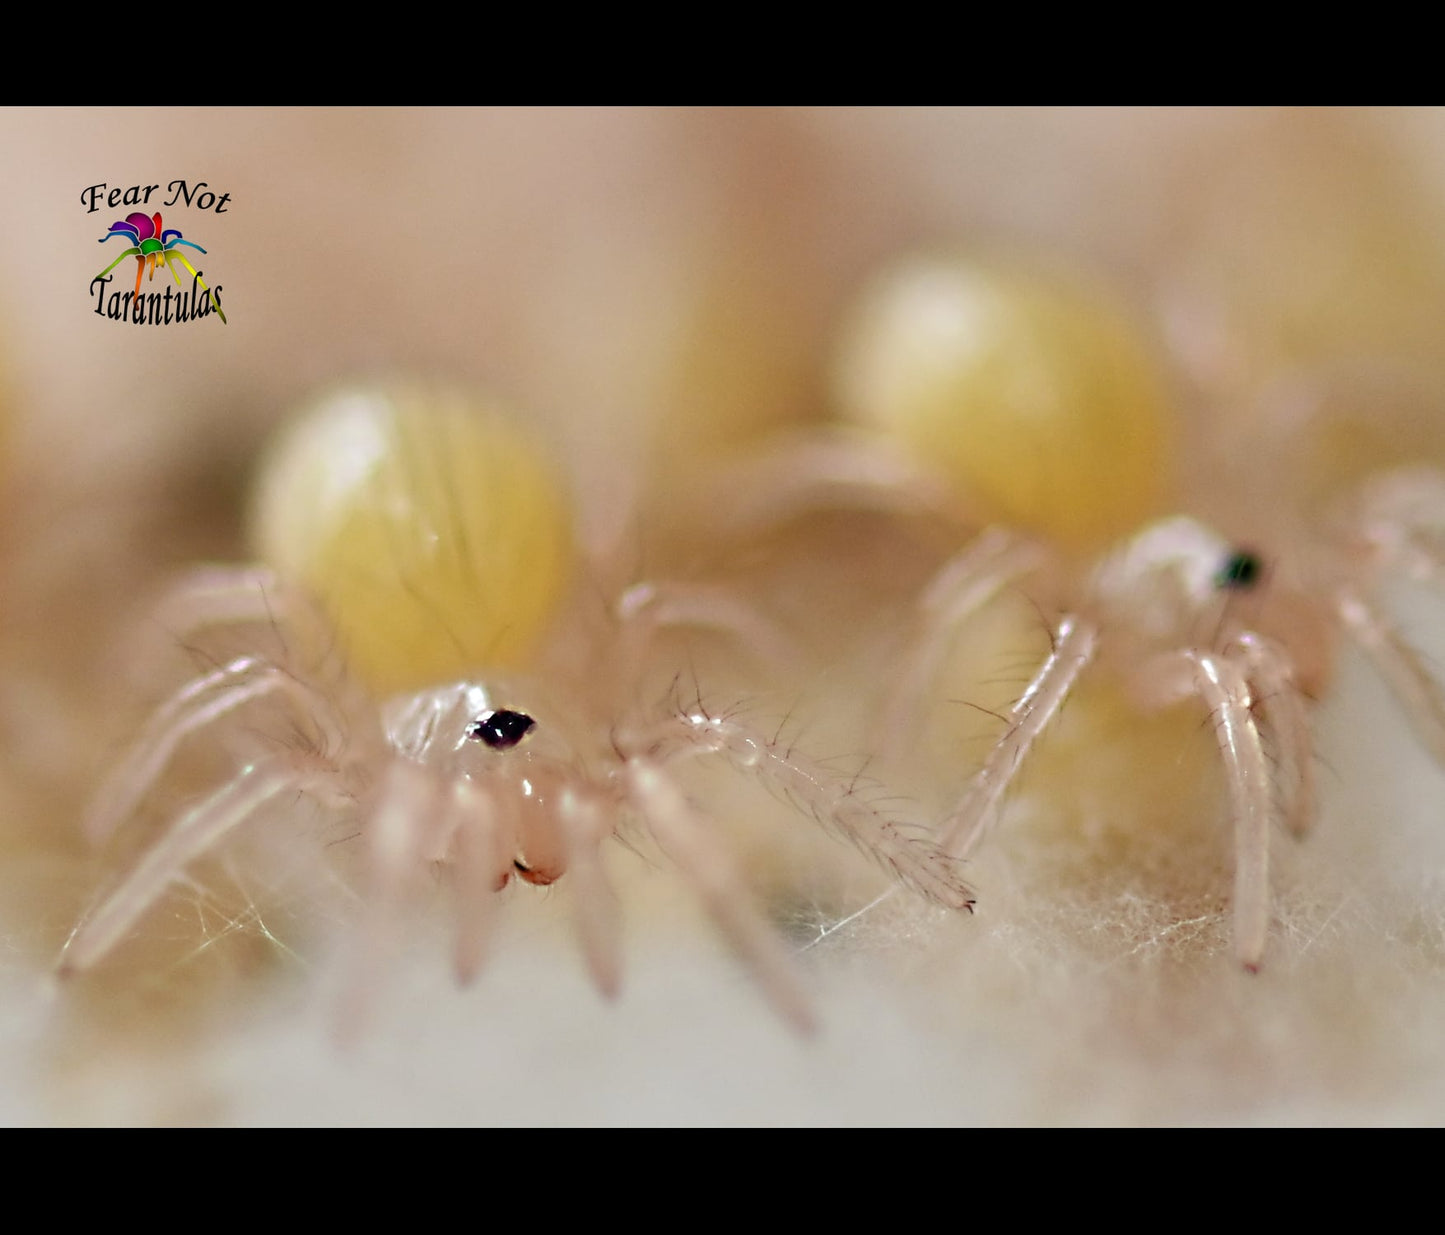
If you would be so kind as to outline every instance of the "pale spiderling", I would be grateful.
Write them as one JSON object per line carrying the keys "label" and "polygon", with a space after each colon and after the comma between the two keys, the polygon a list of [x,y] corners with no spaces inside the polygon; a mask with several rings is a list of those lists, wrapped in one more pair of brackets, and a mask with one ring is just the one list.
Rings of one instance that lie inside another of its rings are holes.
{"label": "pale spiderling", "polygon": [[164,602],[161,625],[187,643],[223,634],[252,648],[223,655],[156,709],[95,795],[85,828],[99,842],[134,817],[185,749],[210,742],[232,763],[222,783],[170,820],[141,858],[76,926],[60,958],[63,973],[87,971],[118,946],[188,867],[244,825],[290,809],[302,794],[336,819],[353,821],[364,851],[363,957],[384,946],[406,889],[419,871],[441,863],[454,887],[457,911],[454,964],[459,981],[471,980],[483,962],[498,893],[514,879],[547,886],[566,873],[587,965],[599,989],[612,995],[620,983],[619,910],[600,857],[602,844],[632,823],[648,833],[700,900],[777,1010],[800,1030],[815,1020],[786,948],[755,907],[737,863],[675,777],[679,763],[700,756],[718,756],[864,851],[899,882],[932,901],[960,910],[973,902],[954,859],[892,812],[880,789],[811,758],[778,737],[675,691],[666,708],[635,706],[636,683],[657,629],[687,623],[767,648],[782,641],[746,604],[701,584],[646,584],[627,589],[598,633],[560,637],[575,665],[569,688],[537,693],[516,675],[560,625],[573,566],[572,528],[559,484],[524,435],[486,404],[443,387],[395,383],[339,391],[292,425],[262,467],[253,524],[263,565],[201,568]]}
{"label": "pale spiderling", "polygon": [[1338,635],[1352,637],[1388,680],[1428,749],[1445,763],[1445,693],[1384,612],[1377,593],[1392,576],[1438,581],[1445,572],[1445,475],[1424,467],[1376,475],[1304,536],[1283,538],[1267,526],[1243,543],[1172,510],[1176,412],[1166,366],[1122,306],[1079,271],[943,252],[899,260],[863,296],[839,353],[839,400],[853,427],[797,437],[726,480],[740,528],[770,527],[807,510],[871,509],[943,512],[973,534],[921,593],[909,645],[888,679],[884,741],[908,739],[951,648],[1005,591],[1025,594],[1050,626],[1051,650],[1007,712],[1004,730],[936,828],[940,845],[959,860],[973,853],[998,818],[1003,798],[1084,674],[1102,666],[1114,671],[1139,719],[1192,700],[1211,721],[1227,785],[1234,833],[1234,954],[1250,972],[1262,963],[1271,926],[1270,837],[1275,825],[1303,837],[1317,815],[1311,708],[1328,688]]}

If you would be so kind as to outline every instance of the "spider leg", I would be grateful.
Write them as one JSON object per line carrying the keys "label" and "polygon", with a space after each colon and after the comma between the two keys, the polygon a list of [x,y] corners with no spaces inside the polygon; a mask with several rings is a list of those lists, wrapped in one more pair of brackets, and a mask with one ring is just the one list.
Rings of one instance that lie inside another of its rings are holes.
{"label": "spider leg", "polygon": [[[302,675],[329,683],[334,692],[345,693],[344,656],[332,626],[305,590],[285,583],[266,567],[229,565],[194,568],[168,589],[154,609],[152,621],[137,629],[129,659],[139,666],[167,664],[177,645],[187,649],[199,638],[198,652],[219,660],[241,652],[268,656],[280,665],[298,668]],[[259,626],[259,631],[245,631],[246,646],[233,639],[209,640],[209,636]],[[375,724],[364,709],[352,716],[353,725],[375,730]],[[332,710],[340,713],[345,705],[338,701]]]}
{"label": "spider leg", "polygon": [[[210,295],[209,289],[199,274],[184,256],[176,253],[175,258],[183,264],[196,280],[200,287]],[[215,310],[224,324],[228,324],[227,320],[218,300],[212,299]],[[200,246],[191,246],[198,248]]]}
{"label": "spider leg", "polygon": [[712,840],[706,822],[656,763],[633,757],[623,767],[627,797],[668,857],[677,865],[727,939],[746,962],[763,991],[778,1012],[801,1032],[809,1034],[817,1029],[816,1019],[784,946],[753,905],[740,874],[727,850]]}
{"label": "spider leg", "polygon": [[1269,859],[1269,826],[1273,812],[1270,780],[1261,737],[1252,708],[1254,700],[1245,666],[1232,657],[1194,650],[1182,654],[1192,673],[1188,689],[1203,701],[1211,713],[1229,787],[1235,826],[1236,863],[1234,897],[1235,952],[1239,961],[1249,972],[1257,972],[1264,952],[1270,920]]}
{"label": "spider leg", "polygon": [[183,739],[246,704],[278,692],[294,699],[303,715],[314,716],[322,729],[325,749],[340,749],[345,729],[325,697],[273,665],[252,657],[239,657],[222,668],[187,683],[150,716],[126,754],[107,775],[90,806],[82,829],[94,843],[106,839],[133,811],[157,780]]}
{"label": "spider leg", "polygon": [[640,666],[644,652],[658,629],[681,626],[696,626],[732,636],[770,662],[783,665],[796,659],[798,650],[787,634],[755,609],[735,597],[729,589],[715,585],[670,582],[637,584],[627,589],[615,605],[626,641],[626,664]]}
{"label": "spider leg", "polygon": [[154,621],[173,639],[184,638],[216,628],[254,624],[276,627],[282,624],[299,632],[319,648],[332,639],[325,620],[304,592],[286,583],[267,567],[249,565],[245,566],[206,566],[194,570],[172,587],[156,608]]}
{"label": "spider leg", "polygon": [[108,266],[98,274],[92,282],[103,278],[127,257],[139,255],[140,251],[138,247],[133,247],[123,252]]}
{"label": "spider leg", "polygon": [[88,969],[109,953],[164,892],[168,884],[192,862],[218,843],[225,835],[255,815],[269,801],[281,793],[306,788],[306,778],[278,765],[248,765],[236,778],[174,822],[166,833],[97,908],[78,924],[63,948],[58,969],[62,977]]}
{"label": "spider leg", "polygon": [[1383,613],[1356,591],[1342,590],[1336,598],[1337,611],[1346,629],[1369,658],[1404,707],[1418,739],[1437,761],[1445,763],[1445,693],[1418,653],[1403,639],[1398,630]]}
{"label": "spider leg", "polygon": [[939,671],[964,622],[982,609],[1010,583],[1034,570],[1042,556],[1037,546],[1000,527],[988,528],[937,572],[919,599],[921,632],[886,702],[882,727],[885,756],[896,756],[917,722],[920,702]]}
{"label": "spider leg", "polygon": [[613,834],[612,809],[593,796],[584,796],[569,786],[560,793],[559,810],[567,856],[569,883],[577,910],[577,930],[589,971],[598,989],[608,998],[616,997],[621,981],[621,932],[616,898],[607,880],[601,857],[601,845]]}
{"label": "spider leg", "polygon": [[141,285],[145,267],[146,258],[137,251],[137,273],[135,289],[135,298],[139,299],[141,292]]}
{"label": "spider leg", "polygon": [[805,514],[828,511],[869,511],[907,516],[928,515],[951,517],[957,515],[958,500],[949,485],[908,459],[889,442],[863,433],[810,431],[797,434],[740,467],[725,470],[717,484],[717,494],[705,503],[712,517],[723,516],[736,532],[746,533],[774,527]]}
{"label": "spider leg", "polygon": [[862,851],[898,881],[928,899],[954,909],[971,908],[975,898],[972,888],[958,875],[958,863],[927,835],[894,817],[867,793],[874,784],[830,770],[790,747],[735,720],[711,716],[698,704],[648,731],[634,735],[623,744],[652,758],[659,766],[677,757],[719,754],[729,759],[738,770],[758,778],[772,791]]}
{"label": "spider leg", "polygon": [[[1362,492],[1346,525],[1346,547],[1364,551],[1370,572],[1395,571],[1420,582],[1439,583],[1445,574],[1445,476],[1432,467],[1413,467],[1390,472],[1371,481]],[[1438,762],[1445,763],[1445,692],[1417,651],[1410,647],[1387,616],[1366,595],[1365,584],[1339,588],[1334,604],[1341,623],[1374,664],[1403,705],[1419,740]]]}
{"label": "spider leg", "polygon": [[1093,625],[1073,616],[1064,616],[1055,632],[1052,652],[1010,712],[1010,726],[971,781],[958,806],[940,823],[940,844],[946,852],[961,860],[968,856],[996,821],[998,800],[1012,782],[1035,740],[1052,720],[1095,653],[1099,633]]}
{"label": "spider leg", "polygon": [[1282,787],[1280,817],[1291,834],[1299,839],[1306,835],[1314,823],[1315,811],[1311,733],[1304,697],[1295,681],[1294,665],[1281,646],[1255,633],[1244,633],[1237,639],[1232,651],[1238,654],[1252,688],[1254,715],[1264,717],[1260,735],[1277,768],[1276,779]]}

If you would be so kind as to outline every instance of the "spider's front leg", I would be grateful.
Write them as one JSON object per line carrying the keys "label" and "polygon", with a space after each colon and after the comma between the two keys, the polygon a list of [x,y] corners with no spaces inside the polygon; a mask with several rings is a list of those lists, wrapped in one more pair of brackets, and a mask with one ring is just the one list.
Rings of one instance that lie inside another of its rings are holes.
{"label": "spider's front leg", "polygon": [[1183,654],[1192,669],[1192,690],[1204,701],[1214,719],[1215,731],[1225,767],[1235,824],[1236,863],[1234,897],[1235,947],[1237,958],[1248,971],[1257,973],[1266,943],[1270,914],[1269,867],[1269,835],[1272,812],[1269,778],[1262,742],[1251,708],[1252,696],[1244,668],[1216,654],[1193,651]]}
{"label": "spider's front leg", "polygon": [[723,933],[748,966],[767,997],[781,1015],[801,1032],[809,1035],[817,1030],[817,1021],[788,953],[753,903],[732,855],[710,835],[707,823],[656,760],[634,757],[626,760],[622,774],[627,798],[665,853],[674,862]]}
{"label": "spider's front leg", "polygon": [[1082,672],[1094,657],[1098,641],[1098,628],[1078,617],[1070,615],[1063,617],[1052,637],[1052,651],[1011,710],[1009,727],[971,781],[961,801],[939,826],[942,849],[959,859],[966,858],[981,841],[997,819],[997,803],[1016,776],[1035,741],[1054,718]]}
{"label": "spider's front leg", "polygon": [[1267,758],[1275,765],[1279,817],[1294,838],[1302,839],[1315,822],[1314,757],[1306,698],[1299,685],[1295,665],[1282,646],[1260,635],[1246,631],[1237,638],[1232,650],[1242,664],[1251,687],[1253,716],[1262,720],[1261,733]]}
{"label": "spider's front leg", "polygon": [[645,753],[660,764],[679,758],[714,754],[724,756],[740,771],[760,781],[774,793],[872,858],[893,878],[928,899],[951,909],[971,909],[976,895],[959,874],[959,863],[920,829],[901,820],[884,807],[881,787],[863,778],[843,776],[812,759],[796,748],[732,718],[711,715],[698,701],[661,724],[633,735],[626,746]]}
{"label": "spider's front leg", "polygon": [[662,722],[636,730],[617,741],[625,796],[668,856],[675,862],[735,949],[742,955],[771,1001],[790,1022],[806,1033],[814,1028],[814,1019],[786,950],[753,903],[734,860],[710,834],[709,827],[669,775],[666,764],[684,758],[718,754],[830,830],[853,843],[897,880],[930,899],[954,909],[971,908],[975,895],[958,874],[958,864],[921,831],[908,826],[882,807],[881,794],[859,778],[844,777],[735,719],[710,715],[699,701]]}
{"label": "spider's front leg", "polygon": [[[1221,654],[1192,649],[1159,657],[1148,666],[1152,685],[1168,701],[1195,696],[1206,706],[1212,719],[1228,785],[1235,832],[1234,932],[1236,958],[1250,973],[1259,971],[1270,925],[1269,848],[1272,822],[1280,818],[1297,837],[1312,823],[1311,754],[1307,721],[1290,662],[1281,648],[1258,635],[1245,632]],[[1267,746],[1278,767],[1279,793],[1271,776]]]}

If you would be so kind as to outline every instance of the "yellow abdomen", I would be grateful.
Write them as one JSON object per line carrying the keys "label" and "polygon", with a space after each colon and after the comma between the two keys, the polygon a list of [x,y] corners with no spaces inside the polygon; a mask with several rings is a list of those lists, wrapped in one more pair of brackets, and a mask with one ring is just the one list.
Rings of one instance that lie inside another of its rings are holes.
{"label": "yellow abdomen", "polygon": [[308,588],[328,612],[351,665],[378,696],[406,691],[524,662],[552,619],[565,588],[573,555],[570,513],[558,480],[523,433],[492,404],[444,386],[394,384],[343,389],[324,399],[280,436],[261,468],[252,511],[252,541],[258,556],[288,580]]}
{"label": "yellow abdomen", "polygon": [[1167,487],[1169,395],[1154,358],[1138,328],[1104,290],[1074,276],[1004,268],[952,256],[919,256],[895,265],[865,297],[847,337],[839,368],[841,398],[847,416],[888,436],[955,481],[987,519],[1038,532],[1077,549],[1092,548],[1130,533],[1162,511]]}

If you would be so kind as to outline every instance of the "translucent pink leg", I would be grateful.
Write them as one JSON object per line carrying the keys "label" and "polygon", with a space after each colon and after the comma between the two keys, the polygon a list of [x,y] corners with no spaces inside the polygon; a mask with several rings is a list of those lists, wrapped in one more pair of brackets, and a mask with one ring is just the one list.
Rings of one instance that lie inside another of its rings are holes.
{"label": "translucent pink leg", "polygon": [[883,440],[856,433],[814,431],[797,434],[769,452],[729,471],[719,492],[709,504],[711,513],[742,533],[775,526],[809,512],[873,510],[906,515],[954,513],[958,502],[950,487],[933,474],[917,466]]}
{"label": "translucent pink leg", "polygon": [[976,896],[959,874],[959,864],[920,830],[897,819],[879,800],[880,787],[863,777],[842,775],[738,721],[709,715],[699,702],[649,731],[636,733],[623,743],[625,749],[641,754],[660,764],[679,757],[718,754],[728,758],[736,768],[761,780],[767,787],[875,860],[894,878],[929,899],[954,909],[970,908]]}
{"label": "translucent pink leg", "polygon": [[1360,595],[1345,590],[1337,597],[1337,610],[1346,629],[1369,657],[1404,706],[1418,739],[1436,760],[1445,763],[1445,695],[1433,675],[1426,669],[1419,656],[1402,638],[1389,620]]}
{"label": "translucent pink leg", "polygon": [[1080,674],[1094,656],[1099,632],[1090,624],[1072,616],[1064,616],[1055,633],[1053,651],[1010,712],[1010,727],[990,753],[956,808],[940,825],[941,848],[960,860],[968,856],[996,822],[998,800],[1012,782],[1033,744],[1057,713]]}
{"label": "translucent pink leg", "polygon": [[[1374,479],[1361,494],[1352,531],[1355,544],[1364,546],[1370,553],[1372,567],[1378,571],[1396,571],[1423,582],[1439,583],[1445,574],[1445,475],[1433,467],[1405,468]],[[1445,763],[1445,693],[1417,652],[1406,643],[1394,625],[1356,588],[1340,590],[1335,603],[1342,623],[1376,666],[1404,706],[1419,739],[1436,760]]]}
{"label": "translucent pink leg", "polygon": [[187,865],[212,848],[225,835],[255,815],[269,800],[284,792],[295,792],[305,788],[306,779],[289,769],[274,765],[252,765],[190,812],[180,817],[96,910],[79,923],[63,949],[59,968],[62,976],[90,968],[114,948]]}
{"label": "translucent pink leg", "polygon": [[1243,666],[1213,653],[1190,651],[1183,654],[1193,666],[1193,689],[1210,710],[1224,763],[1234,816],[1236,858],[1234,906],[1236,956],[1246,969],[1256,973],[1262,960],[1270,921],[1269,860],[1269,826],[1272,815],[1271,786],[1261,738],[1251,709],[1252,693]]}
{"label": "translucent pink leg", "polygon": [[1280,817],[1291,834],[1297,838],[1305,836],[1313,825],[1315,813],[1313,750],[1306,701],[1295,682],[1294,668],[1288,656],[1278,644],[1254,633],[1241,634],[1232,652],[1238,655],[1252,689],[1254,716],[1262,718],[1261,735],[1276,767],[1275,781],[1281,788]]}
{"label": "translucent pink leg", "polygon": [[592,977],[599,990],[610,999],[616,996],[621,984],[621,934],[616,898],[607,880],[601,857],[601,846],[613,833],[611,805],[567,787],[562,790],[559,799],[559,810],[568,857],[568,877],[577,912],[577,927],[582,948]]}
{"label": "translucent pink leg", "polygon": [[920,599],[921,632],[913,650],[907,654],[903,668],[885,706],[882,730],[885,755],[896,756],[916,727],[921,702],[938,673],[964,622],[982,609],[1008,585],[1036,568],[1042,556],[1036,545],[996,526],[983,532],[939,570]]}
{"label": "translucent pink leg", "polygon": [[163,597],[155,615],[156,621],[166,629],[182,636],[218,626],[254,623],[271,624],[290,617],[295,594],[268,568],[252,566],[207,566],[190,572]]}
{"label": "translucent pink leg", "polygon": [[762,990],[782,1016],[804,1034],[816,1031],[816,1020],[797,975],[782,944],[754,906],[730,854],[710,837],[707,825],[658,765],[635,757],[623,765],[627,797],[665,853],[675,863],[724,934],[749,967]]}
{"label": "translucent pink leg", "polygon": [[196,569],[173,586],[161,602],[154,616],[155,624],[175,638],[183,639],[219,628],[250,625],[267,626],[300,643],[307,654],[329,651],[335,636],[307,595],[282,581],[269,567],[249,566],[209,566]]}
{"label": "translucent pink leg", "polygon": [[302,715],[312,718],[321,726],[325,750],[340,750],[344,727],[325,698],[289,674],[255,657],[240,657],[224,667],[186,684],[150,717],[126,755],[112,769],[93,798],[83,826],[88,839],[97,843],[107,838],[133,811],[156,781],[183,739],[254,700],[279,693],[295,700]]}
{"label": "translucent pink leg", "polygon": [[615,608],[631,650],[633,667],[640,665],[642,654],[659,629],[686,626],[699,627],[736,638],[741,646],[768,661],[782,664],[796,658],[798,650],[786,633],[754,608],[738,600],[729,589],[713,585],[668,582],[639,584],[626,589]]}

